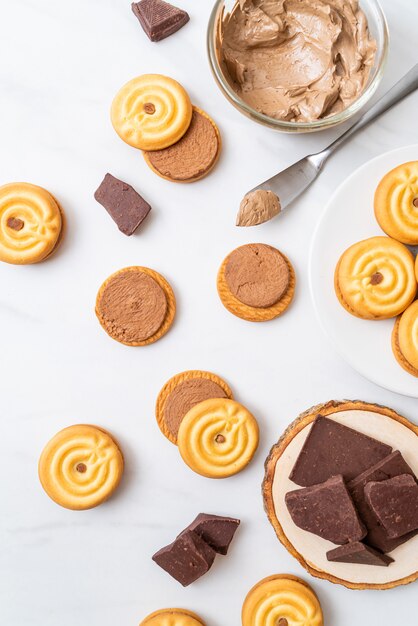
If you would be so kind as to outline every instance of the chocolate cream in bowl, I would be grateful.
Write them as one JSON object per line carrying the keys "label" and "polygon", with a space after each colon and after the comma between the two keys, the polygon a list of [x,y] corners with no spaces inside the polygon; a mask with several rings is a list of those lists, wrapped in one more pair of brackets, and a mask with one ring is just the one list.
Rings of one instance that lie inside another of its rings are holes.
{"label": "chocolate cream in bowl", "polygon": [[234,90],[246,103],[259,112],[280,120],[299,122],[307,122],[320,119],[342,111],[360,96],[366,86],[370,70],[374,62],[376,45],[369,33],[367,19],[356,0],[238,0],[230,14],[225,12],[219,30],[218,48],[221,62],[228,80]]}

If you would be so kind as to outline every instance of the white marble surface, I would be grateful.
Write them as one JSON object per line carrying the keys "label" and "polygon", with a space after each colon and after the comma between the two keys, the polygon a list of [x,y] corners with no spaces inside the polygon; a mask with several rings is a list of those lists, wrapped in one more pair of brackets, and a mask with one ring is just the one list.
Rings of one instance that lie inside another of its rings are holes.
{"label": "white marble surface", "polygon": [[[152,610],[177,604],[199,612],[210,626],[238,626],[243,596],[258,579],[278,571],[308,576],[276,540],[263,512],[260,490],[264,459],[272,443],[295,416],[310,405],[333,398],[360,398],[387,404],[416,420],[417,402],[380,389],[360,377],[336,355],[318,327],[309,297],[307,269],[309,242],[319,211],[333,189],[358,165],[388,149],[416,142],[418,134],[417,93],[355,138],[330,161],[317,183],[286,215],[256,230],[238,230],[233,226],[238,203],[245,189],[328,141],[333,133],[297,137],[283,136],[248,122],[225,101],[212,79],[206,58],[205,33],[211,1],[181,0],[193,19],[182,31],[159,45],[148,42],[130,11],[129,0],[24,0],[1,0],[0,67],[0,125],[1,183],[22,179],[45,186],[55,194],[65,209],[69,230],[60,251],[46,263],[30,267],[0,266],[1,417],[0,422],[0,623],[9,626],[134,626]],[[160,72],[175,76],[188,88],[194,102],[212,114],[223,132],[224,150],[219,166],[207,180],[185,188],[161,180],[148,170],[139,153],[122,143],[111,128],[108,112],[112,96],[125,81],[142,72]],[[161,436],[154,418],[154,402],[161,385],[175,372],[193,367],[218,371],[232,384],[236,396],[258,416],[262,433],[259,453],[247,472],[219,483],[193,474],[182,462],[175,447]],[[44,444],[60,427],[79,422],[97,423],[113,431],[121,441],[126,458],[126,474],[121,488],[110,502],[94,510],[77,514],[60,508],[46,497],[37,480],[37,459]],[[109,339],[99,327],[93,311],[96,290],[108,273],[130,264],[147,264],[168,276],[178,296],[178,316],[172,331],[154,346],[144,349],[125,348]],[[215,286],[216,271],[224,255],[237,245],[257,240],[276,245],[289,255],[297,269],[298,287],[294,307],[281,319],[265,325],[251,325],[229,315],[219,302]],[[201,511],[238,515],[244,522],[228,557],[218,559],[211,573],[185,590],[152,563],[150,556]],[[416,585],[388,592],[355,592],[310,579],[323,602],[327,626],[413,624],[416,613]],[[153,203],[154,212],[140,233],[129,239],[120,234],[103,209],[93,200],[93,192],[107,170],[135,185]],[[415,0],[383,0],[392,36],[390,57],[382,89],[388,87],[417,60],[416,33],[418,6]]]}

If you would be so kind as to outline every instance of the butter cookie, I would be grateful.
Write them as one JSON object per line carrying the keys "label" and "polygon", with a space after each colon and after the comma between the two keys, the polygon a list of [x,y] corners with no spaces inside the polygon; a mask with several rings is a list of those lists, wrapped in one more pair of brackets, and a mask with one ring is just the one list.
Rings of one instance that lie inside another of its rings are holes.
{"label": "butter cookie", "polygon": [[143,150],[160,150],[176,143],[186,133],[192,118],[192,104],[186,91],[178,82],[171,78],[156,74],[147,74],[134,78],[123,86],[114,98],[111,109],[111,119],[114,129],[123,141],[136,148]]}
{"label": "butter cookie", "polygon": [[401,316],[396,320],[392,334],[392,348],[395,356],[399,364],[407,371],[414,376],[418,378],[418,299],[407,308]]}
{"label": "butter cookie", "polygon": [[198,615],[185,609],[171,608],[173,609],[162,609],[151,614],[142,621],[139,626],[205,626],[205,624]]}
{"label": "butter cookie", "polygon": [[0,187],[0,260],[12,264],[31,264],[41,262],[53,252],[59,241],[63,223],[60,207],[54,197],[46,190],[38,186],[27,183],[10,183]]}
{"label": "butter cookie", "polygon": [[405,244],[418,245],[418,161],[412,161],[400,165],[386,174],[380,182],[376,190],[374,198],[374,210],[377,221],[387,235]]}
{"label": "butter cookie", "polygon": [[198,474],[211,478],[223,478],[231,476],[243,470],[252,459],[258,446],[259,436],[258,423],[254,417],[245,407],[231,399],[216,398],[204,401],[194,406],[186,415],[181,422],[178,433],[178,445],[181,456],[187,465]]}
{"label": "butter cookie", "polygon": [[242,626],[265,626],[269,625],[276,626],[323,626],[323,616],[321,606],[316,595],[309,585],[297,577],[290,575],[275,575],[264,579],[255,585],[248,594],[245,600],[242,611]]}
{"label": "butter cookie", "polygon": [[414,271],[414,260],[411,252],[401,243],[391,238],[382,236],[363,240],[349,247],[342,255],[337,265],[335,273],[335,292],[342,306],[351,314],[364,319],[378,320],[394,317],[403,312],[411,303],[415,297],[417,289],[417,282]]}
{"label": "butter cookie", "polygon": [[118,486],[123,473],[124,463],[122,453],[118,445],[109,433],[100,427],[89,425],[74,425],[60,431],[48,442],[41,455],[38,468],[40,481],[48,496],[62,507],[75,510],[83,510],[92,508],[97,506],[109,498]]}

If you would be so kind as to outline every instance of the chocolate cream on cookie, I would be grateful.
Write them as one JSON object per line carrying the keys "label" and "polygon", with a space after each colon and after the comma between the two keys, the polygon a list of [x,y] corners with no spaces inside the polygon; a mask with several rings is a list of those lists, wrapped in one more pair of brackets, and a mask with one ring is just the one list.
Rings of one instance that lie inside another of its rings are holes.
{"label": "chocolate cream on cookie", "polygon": [[283,256],[273,247],[263,244],[250,244],[239,247],[230,254],[225,270],[225,278],[231,293],[241,302],[249,306],[260,308],[267,308],[279,301],[288,288],[290,281],[290,269]]}
{"label": "chocolate cream on cookie", "polygon": [[238,0],[230,14],[226,12],[219,33],[219,52],[226,76],[235,92],[249,105],[259,112],[281,120],[300,122],[307,122],[338,113],[348,107],[364,90],[374,61],[376,45],[369,33],[367,19],[356,0]]}

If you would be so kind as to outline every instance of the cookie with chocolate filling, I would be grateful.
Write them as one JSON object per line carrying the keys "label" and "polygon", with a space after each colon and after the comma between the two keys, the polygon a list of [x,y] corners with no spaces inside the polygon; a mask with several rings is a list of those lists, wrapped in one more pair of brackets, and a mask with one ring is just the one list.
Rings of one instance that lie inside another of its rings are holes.
{"label": "cookie with chocolate filling", "polygon": [[96,299],[96,315],[101,325],[108,335],[117,341],[129,346],[144,346],[155,342],[168,332],[174,320],[176,305],[173,291],[166,279],[154,270],[144,267],[133,266],[122,269],[112,275],[102,284]]}
{"label": "cookie with chocolate filling", "polygon": [[143,152],[145,160],[151,169],[161,177],[172,182],[187,183],[195,182],[206,176],[214,167],[220,155],[221,147],[221,138],[219,130],[214,121],[203,111],[194,106],[192,117],[188,130],[178,142],[164,149]]}
{"label": "cookie with chocolate filling", "polygon": [[156,404],[156,418],[161,431],[172,443],[177,444],[177,436],[181,422],[190,409],[202,401],[214,398],[227,398],[232,399],[232,392],[227,383],[215,374],[198,370],[193,370],[180,373],[171,378],[164,386],[159,393]]}
{"label": "cookie with chocolate filling", "polygon": [[295,275],[293,267],[288,259],[277,249],[269,245],[256,243],[244,245],[231,252],[223,262],[218,272],[217,285],[219,295],[224,306],[233,314],[248,321],[257,322],[272,320],[282,314],[288,307],[293,299],[295,288]]}

